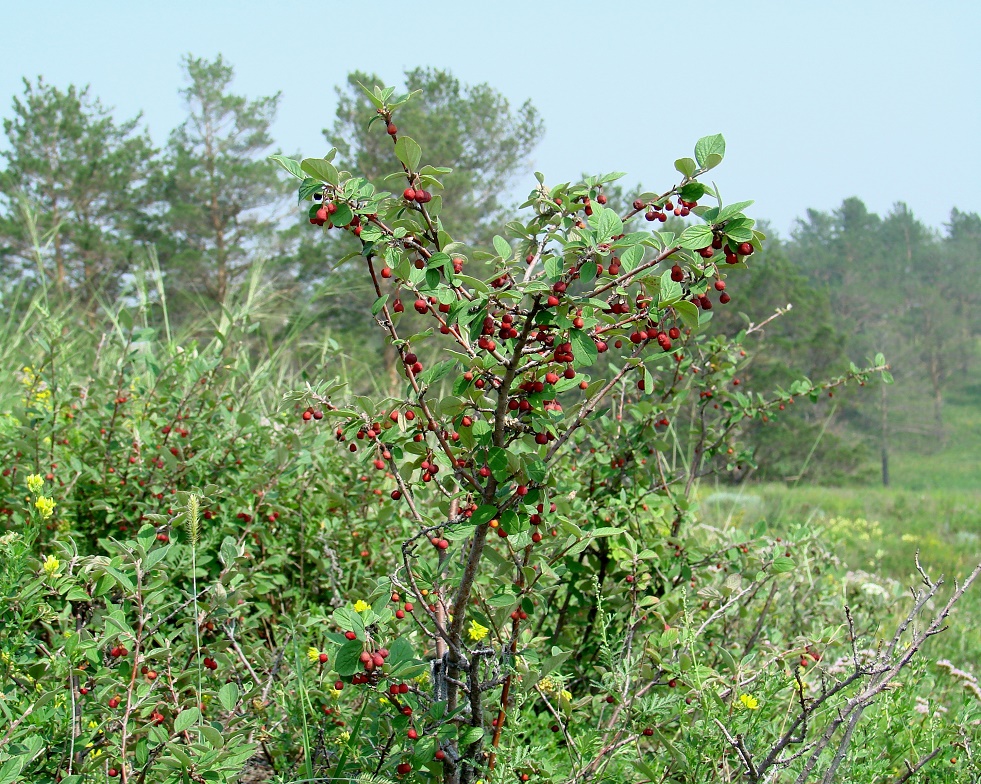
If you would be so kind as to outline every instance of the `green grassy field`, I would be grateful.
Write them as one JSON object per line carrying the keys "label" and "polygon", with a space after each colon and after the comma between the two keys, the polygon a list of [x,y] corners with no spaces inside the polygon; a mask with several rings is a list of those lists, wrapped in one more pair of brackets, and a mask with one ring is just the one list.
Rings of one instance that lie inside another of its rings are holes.
{"label": "green grassy field", "polygon": [[929,441],[910,445],[899,440],[891,461],[892,483],[896,488],[918,491],[957,490],[981,490],[981,382],[955,387],[948,393],[944,409],[945,439],[939,447]]}
{"label": "green grassy field", "polygon": [[[792,488],[773,484],[749,486],[741,489],[703,487],[699,493],[702,519],[711,525],[752,527],[763,521],[771,534],[778,536],[802,524],[812,525],[826,541],[833,542],[845,569],[879,574],[908,588],[921,582],[914,565],[915,552],[919,551],[921,564],[934,580],[943,574],[946,584],[937,601],[948,595],[954,581],[964,578],[981,560],[981,489],[938,489],[919,491],[890,488],[825,488],[812,486]],[[974,665],[981,660],[981,629],[976,620],[981,614],[981,583],[975,583],[949,618],[949,629],[931,642],[933,656],[946,657],[961,665]],[[908,593],[893,606],[896,617],[904,613],[910,603]]]}

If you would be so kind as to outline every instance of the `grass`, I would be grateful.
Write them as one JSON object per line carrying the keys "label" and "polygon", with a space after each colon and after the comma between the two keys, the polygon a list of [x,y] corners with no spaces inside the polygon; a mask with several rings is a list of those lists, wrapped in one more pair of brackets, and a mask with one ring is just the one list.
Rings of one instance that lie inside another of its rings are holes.
{"label": "grass", "polygon": [[[778,536],[805,522],[825,531],[847,569],[864,571],[895,580],[901,585],[911,587],[921,582],[913,560],[919,550],[921,564],[934,579],[943,574],[947,583],[946,594],[955,579],[963,579],[981,560],[981,487],[974,489],[918,491],[892,488],[829,488],[810,486],[791,488],[775,484],[745,486],[733,493],[732,488],[703,486],[699,494],[702,519],[709,524],[754,527],[762,522],[772,535]],[[957,664],[972,664],[981,660],[981,629],[973,620],[981,614],[981,584],[975,583],[949,618],[949,629],[931,642],[933,656],[950,658]],[[909,605],[908,599],[897,603],[897,614]]]}
{"label": "grass", "polygon": [[918,491],[927,490],[981,488],[981,382],[954,387],[947,394],[944,409],[945,438],[942,444],[898,442],[891,459],[892,482],[895,487]]}

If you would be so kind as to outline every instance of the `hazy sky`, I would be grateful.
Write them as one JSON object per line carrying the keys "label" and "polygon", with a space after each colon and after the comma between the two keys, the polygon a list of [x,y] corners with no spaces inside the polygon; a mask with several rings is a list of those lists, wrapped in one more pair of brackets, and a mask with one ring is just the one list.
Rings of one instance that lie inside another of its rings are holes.
{"label": "hazy sky", "polygon": [[[725,163],[712,174],[726,200],[757,199],[752,212],[785,234],[809,206],[827,211],[854,194],[879,213],[904,200],[922,220],[939,228],[953,207],[981,212],[981,4],[980,0],[849,2],[540,2],[291,2],[224,1],[88,2],[2,0],[3,45],[0,49],[0,111],[8,117],[12,95],[21,93],[20,77],[42,74],[54,85],[86,84],[123,118],[142,110],[158,144],[182,118],[180,56],[185,53],[211,57],[220,52],[236,69],[235,91],[253,96],[282,91],[281,111],[273,131],[282,150],[320,156],[326,151],[320,130],[331,123],[336,101],[334,88],[351,69],[373,71],[389,84],[398,83],[404,68],[420,65],[448,68],[464,82],[489,82],[517,105],[529,97],[543,115],[547,133],[532,162],[552,183],[574,178],[581,172],[628,171],[627,181],[658,190],[674,182],[673,160],[689,154],[698,136],[722,131],[729,145]],[[518,189],[522,194],[534,184],[530,173]]]}

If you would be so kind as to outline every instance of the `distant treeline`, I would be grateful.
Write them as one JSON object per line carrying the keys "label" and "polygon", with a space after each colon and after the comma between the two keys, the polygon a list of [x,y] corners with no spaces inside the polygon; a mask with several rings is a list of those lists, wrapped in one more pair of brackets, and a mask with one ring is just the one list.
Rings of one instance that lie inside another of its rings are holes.
{"label": "distant treeline", "polygon": [[[184,60],[186,117],[158,150],[140,117],[119,121],[87,88],[50,86],[41,78],[25,82],[4,125],[7,148],[0,177],[0,306],[8,311],[23,305],[35,292],[75,305],[80,318],[121,297],[132,296],[134,282],[156,275],[166,292],[168,324],[189,328],[217,312],[246,282],[259,289],[269,324],[294,322],[302,311],[315,335],[329,333],[343,347],[358,347],[347,370],[354,385],[389,385],[392,361],[381,342],[366,352],[371,295],[343,260],[354,248],[350,236],[312,231],[267,155],[277,151],[270,130],[278,109],[279,95],[251,99],[231,93],[232,67],[220,57],[213,61],[189,57]],[[873,456],[888,482],[888,456],[894,447],[927,449],[943,442],[945,397],[973,372],[981,321],[975,277],[981,270],[981,217],[953,209],[942,232],[925,226],[900,202],[885,217],[870,213],[858,198],[847,199],[832,213],[808,211],[787,239],[772,239],[746,272],[733,275],[732,302],[715,314],[730,327],[745,319],[758,323],[789,304],[793,309],[765,326],[761,349],[746,371],[747,388],[763,390],[789,383],[803,373],[816,379],[883,352],[897,381],[894,386],[852,391],[818,406],[800,405],[782,415],[782,427],[757,426],[751,436],[767,478],[821,481],[867,478]],[[439,176],[447,190],[441,217],[454,239],[477,245],[504,231],[515,176],[527,173],[529,156],[543,134],[543,122],[530,102],[516,108],[489,85],[465,85],[444,70],[416,69],[405,73],[405,89],[423,91],[401,111],[400,122],[422,146],[429,162],[453,170]],[[360,132],[375,111],[358,85],[379,83],[373,75],[353,72],[337,90],[339,101],[333,125],[324,131],[326,149],[338,148],[337,164],[384,187],[383,176],[399,166],[382,126],[376,134]],[[629,205],[638,188],[609,190],[610,206]]]}

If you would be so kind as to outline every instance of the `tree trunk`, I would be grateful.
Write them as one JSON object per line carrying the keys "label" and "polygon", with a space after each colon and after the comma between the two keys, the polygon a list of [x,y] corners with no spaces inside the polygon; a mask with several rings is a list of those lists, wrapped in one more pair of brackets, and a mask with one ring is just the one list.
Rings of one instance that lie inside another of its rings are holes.
{"label": "tree trunk", "polygon": [[889,466],[888,431],[888,418],[887,397],[886,384],[880,381],[881,397],[880,407],[881,413],[880,442],[881,466],[882,483],[884,487],[889,487],[890,483]]}
{"label": "tree trunk", "polygon": [[930,352],[930,378],[933,391],[933,398],[934,418],[936,430],[936,435],[941,444],[945,441],[943,418],[943,378],[942,361],[937,347],[933,347]]}

